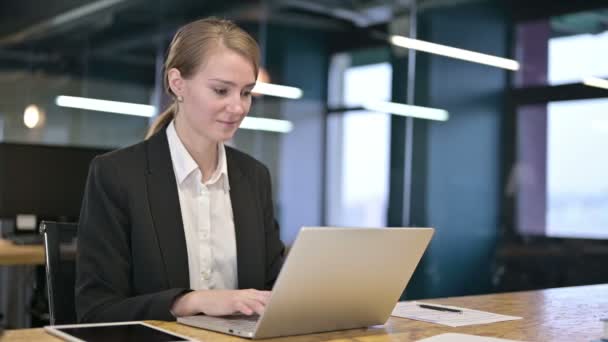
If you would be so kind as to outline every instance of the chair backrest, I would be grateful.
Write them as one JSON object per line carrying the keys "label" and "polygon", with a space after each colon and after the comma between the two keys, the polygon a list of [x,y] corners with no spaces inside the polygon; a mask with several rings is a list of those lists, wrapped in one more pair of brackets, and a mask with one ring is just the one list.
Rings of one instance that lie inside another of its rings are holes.
{"label": "chair backrest", "polygon": [[50,325],[76,323],[76,317],[74,300],[75,286],[75,272],[77,224],[60,222],[42,221],[40,225],[40,231],[44,236],[44,241],[46,256],[46,275],[49,307],[50,319]]}

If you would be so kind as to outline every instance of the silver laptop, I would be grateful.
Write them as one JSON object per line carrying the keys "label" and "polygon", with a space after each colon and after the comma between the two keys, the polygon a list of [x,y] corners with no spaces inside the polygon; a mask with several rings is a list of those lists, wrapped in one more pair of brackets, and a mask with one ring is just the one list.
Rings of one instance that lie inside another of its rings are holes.
{"label": "silver laptop", "polygon": [[244,316],[215,317],[200,315],[177,318],[179,323],[243,337],[256,339],[358,328],[385,323],[405,288],[430,241],[434,232],[433,228],[362,228],[304,227],[300,231],[281,270],[263,315],[250,317]]}

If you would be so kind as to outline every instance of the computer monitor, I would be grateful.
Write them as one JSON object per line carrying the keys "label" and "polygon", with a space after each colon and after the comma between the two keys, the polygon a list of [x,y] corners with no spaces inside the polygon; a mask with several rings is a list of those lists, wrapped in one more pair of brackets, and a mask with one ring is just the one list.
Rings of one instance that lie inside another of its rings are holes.
{"label": "computer monitor", "polygon": [[90,161],[97,155],[107,152],[107,149],[38,145],[31,145],[8,143],[0,143],[0,218],[7,220],[16,220],[18,215],[35,215],[38,221],[42,219],[48,219],[66,221],[74,221],[78,218]]}

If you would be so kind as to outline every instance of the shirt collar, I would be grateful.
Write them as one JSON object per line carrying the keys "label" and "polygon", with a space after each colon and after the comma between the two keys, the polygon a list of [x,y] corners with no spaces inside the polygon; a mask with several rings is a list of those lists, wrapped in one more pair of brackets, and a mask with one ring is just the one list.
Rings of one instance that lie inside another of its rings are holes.
{"label": "shirt collar", "polygon": [[[177,182],[180,186],[194,171],[199,170],[199,168],[195,161],[185,147],[177,134],[173,120],[166,128],[167,137],[173,165]],[[213,175],[207,183],[212,184],[220,180],[225,191],[229,191],[230,189],[228,178],[228,174],[225,147],[223,143],[218,143],[218,165]]]}
{"label": "shirt collar", "polygon": [[227,193],[230,190],[227,165],[226,152],[225,147],[223,143],[218,143],[218,164],[216,170],[208,182],[212,184],[218,181],[218,179],[222,182],[222,186]]}

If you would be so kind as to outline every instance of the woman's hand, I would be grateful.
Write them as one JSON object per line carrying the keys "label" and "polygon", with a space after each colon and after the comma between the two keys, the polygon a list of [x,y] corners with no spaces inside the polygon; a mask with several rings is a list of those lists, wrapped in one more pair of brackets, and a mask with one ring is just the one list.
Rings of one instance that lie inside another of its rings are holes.
{"label": "woman's hand", "polygon": [[245,290],[199,290],[190,292],[176,299],[172,307],[171,311],[176,317],[193,315],[201,313],[212,316],[218,316],[235,314],[239,313],[249,315],[256,313],[260,315],[263,313],[271,293],[270,291],[261,291],[253,289],[247,289]]}

